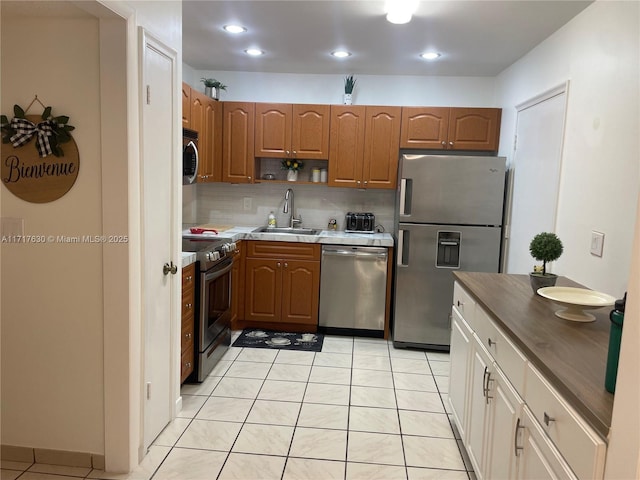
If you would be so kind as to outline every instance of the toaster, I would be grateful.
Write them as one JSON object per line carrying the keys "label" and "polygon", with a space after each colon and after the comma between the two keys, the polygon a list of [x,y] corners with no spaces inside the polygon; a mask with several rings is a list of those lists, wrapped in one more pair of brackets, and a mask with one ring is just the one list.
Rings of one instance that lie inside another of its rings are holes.
{"label": "toaster", "polygon": [[345,219],[345,231],[348,233],[375,233],[375,216],[373,213],[369,213],[347,212]]}

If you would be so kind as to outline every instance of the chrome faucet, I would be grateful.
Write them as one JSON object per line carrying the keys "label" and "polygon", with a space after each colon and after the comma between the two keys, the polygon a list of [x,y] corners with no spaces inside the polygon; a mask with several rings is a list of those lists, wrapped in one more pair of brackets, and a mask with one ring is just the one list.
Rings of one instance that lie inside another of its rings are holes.
{"label": "chrome faucet", "polygon": [[296,224],[302,223],[301,217],[295,218],[294,213],[295,215],[294,204],[294,192],[290,187],[285,193],[283,213],[289,213],[289,209],[291,211],[291,215],[289,224],[289,228],[294,228]]}

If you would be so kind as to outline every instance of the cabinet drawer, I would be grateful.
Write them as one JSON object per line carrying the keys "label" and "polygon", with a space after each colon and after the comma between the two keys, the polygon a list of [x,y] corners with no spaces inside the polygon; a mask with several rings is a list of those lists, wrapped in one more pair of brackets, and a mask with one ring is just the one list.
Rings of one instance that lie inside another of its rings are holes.
{"label": "cabinet drawer", "polygon": [[539,371],[529,364],[526,370],[526,384],[525,401],[531,410],[534,416],[579,478],[583,480],[599,479],[603,478],[606,447],[604,442],[579,416],[547,381]]}
{"label": "cabinet drawer", "polygon": [[194,320],[192,315],[191,317],[182,319],[181,338],[181,351],[184,352],[190,347],[193,347],[194,343]]}
{"label": "cabinet drawer", "polygon": [[194,287],[195,283],[195,263],[190,265],[182,269],[182,287],[183,293],[187,289]]}
{"label": "cabinet drawer", "polygon": [[476,303],[458,282],[454,283],[453,305],[472,329],[475,329],[474,323],[475,321],[475,313]]}
{"label": "cabinet drawer", "polygon": [[191,347],[184,351],[181,357],[181,383],[184,382],[187,377],[193,372],[194,366],[194,349],[192,345]]}
{"label": "cabinet drawer", "polygon": [[247,247],[246,256],[262,258],[284,258],[310,260],[320,260],[320,245],[316,244],[289,242],[250,241],[247,241]]}
{"label": "cabinet drawer", "polygon": [[186,295],[188,296],[183,295],[182,301],[181,314],[182,318],[190,316],[193,318],[194,310],[194,295]]}

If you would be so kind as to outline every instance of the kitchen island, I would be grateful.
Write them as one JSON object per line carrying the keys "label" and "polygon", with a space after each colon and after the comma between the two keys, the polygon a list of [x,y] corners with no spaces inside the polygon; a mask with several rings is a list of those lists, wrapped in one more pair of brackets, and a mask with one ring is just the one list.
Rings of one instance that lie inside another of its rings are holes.
{"label": "kitchen island", "polygon": [[[607,442],[612,419],[613,397],[604,386],[610,324],[608,316],[612,306],[591,310],[596,319],[587,323],[568,321],[554,315],[562,307],[532,292],[528,275],[463,272],[454,272],[449,397],[453,417],[478,478],[507,478],[532,479],[553,478],[590,480],[603,478]],[[564,277],[558,277],[558,286],[585,287]]]}

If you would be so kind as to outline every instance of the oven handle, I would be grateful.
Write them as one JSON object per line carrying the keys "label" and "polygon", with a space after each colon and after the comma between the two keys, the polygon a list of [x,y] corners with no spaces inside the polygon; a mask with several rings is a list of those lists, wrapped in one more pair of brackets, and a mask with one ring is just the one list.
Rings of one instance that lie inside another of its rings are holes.
{"label": "oven handle", "polygon": [[233,263],[233,257],[229,257],[229,263],[224,266],[223,268],[219,269],[219,267],[214,267],[213,271],[209,271],[203,274],[203,281],[208,282],[216,279],[222,276],[227,273],[232,269]]}

